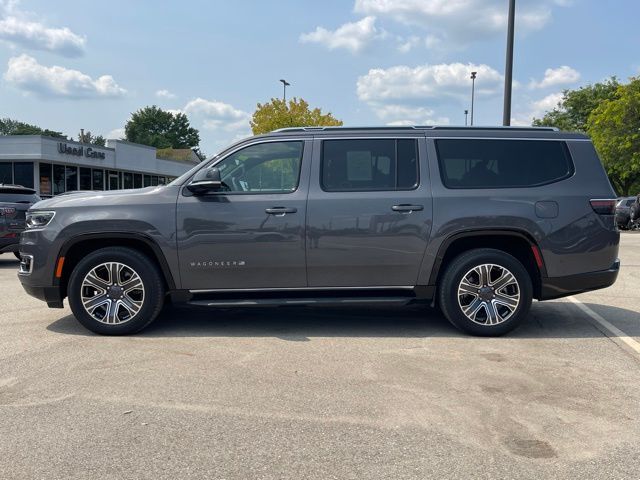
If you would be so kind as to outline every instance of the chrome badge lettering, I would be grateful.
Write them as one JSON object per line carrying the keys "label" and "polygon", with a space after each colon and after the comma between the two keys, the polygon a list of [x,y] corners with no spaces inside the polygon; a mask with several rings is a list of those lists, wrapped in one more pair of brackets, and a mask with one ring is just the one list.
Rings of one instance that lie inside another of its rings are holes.
{"label": "chrome badge lettering", "polygon": [[190,262],[190,267],[195,268],[226,268],[241,267],[246,266],[246,262],[243,260],[235,260],[231,261],[217,260],[203,260],[201,261],[194,261]]}

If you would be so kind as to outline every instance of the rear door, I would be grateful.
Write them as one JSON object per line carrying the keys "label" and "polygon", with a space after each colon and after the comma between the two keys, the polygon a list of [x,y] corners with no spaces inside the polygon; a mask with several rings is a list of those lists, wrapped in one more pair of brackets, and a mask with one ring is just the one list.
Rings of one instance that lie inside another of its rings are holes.
{"label": "rear door", "polygon": [[355,287],[414,286],[430,234],[432,215],[432,204],[424,138],[416,135],[372,138],[315,138],[307,212],[307,274],[309,287]]}

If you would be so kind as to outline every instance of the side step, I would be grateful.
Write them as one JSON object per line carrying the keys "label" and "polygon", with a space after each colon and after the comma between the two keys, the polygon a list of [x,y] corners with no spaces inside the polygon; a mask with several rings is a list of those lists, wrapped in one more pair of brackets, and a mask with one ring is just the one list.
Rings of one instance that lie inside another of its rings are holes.
{"label": "side step", "polygon": [[248,307],[281,306],[335,305],[374,304],[405,305],[415,300],[415,298],[405,296],[401,297],[359,297],[334,297],[312,298],[271,298],[241,299],[216,299],[194,300],[187,302],[187,305],[200,307]]}

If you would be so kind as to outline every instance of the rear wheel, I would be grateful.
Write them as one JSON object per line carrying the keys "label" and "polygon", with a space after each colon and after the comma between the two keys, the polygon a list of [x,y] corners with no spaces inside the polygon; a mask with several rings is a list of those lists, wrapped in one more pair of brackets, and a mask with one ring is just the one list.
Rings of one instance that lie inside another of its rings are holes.
{"label": "rear wheel", "polygon": [[138,332],[153,321],[162,308],[164,301],[164,289],[161,275],[156,266],[148,257],[135,250],[121,247],[111,247],[98,250],[90,254],[80,261],[71,274],[68,287],[68,295],[70,306],[75,316],[82,325],[95,333],[107,335],[123,335]]}
{"label": "rear wheel", "polygon": [[474,335],[485,336],[495,336],[502,335],[516,328],[527,315],[532,301],[532,283],[529,274],[523,265],[514,257],[502,251],[493,249],[476,249],[461,254],[450,263],[446,270],[439,287],[439,303],[443,312],[449,321],[461,330]]}

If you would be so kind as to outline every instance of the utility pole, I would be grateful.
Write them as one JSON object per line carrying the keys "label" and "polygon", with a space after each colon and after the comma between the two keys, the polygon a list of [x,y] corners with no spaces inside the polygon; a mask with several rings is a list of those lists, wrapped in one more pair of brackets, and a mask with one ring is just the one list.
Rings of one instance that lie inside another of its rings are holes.
{"label": "utility pole", "polygon": [[511,122],[511,110],[512,88],[513,60],[514,35],[515,23],[515,0],[509,0],[508,25],[506,55],[505,75],[504,98],[503,126],[509,126]]}
{"label": "utility pole", "polygon": [[468,116],[469,110],[464,110],[465,120],[465,128],[468,124]]}
{"label": "utility pole", "polygon": [[292,85],[283,79],[280,79],[280,81],[283,85],[283,100],[286,104],[286,87]]}
{"label": "utility pole", "polygon": [[471,72],[472,85],[471,106],[470,121],[470,125],[473,126],[474,124],[474,107],[475,85],[475,80],[477,76],[477,72],[473,71],[475,72]]}

